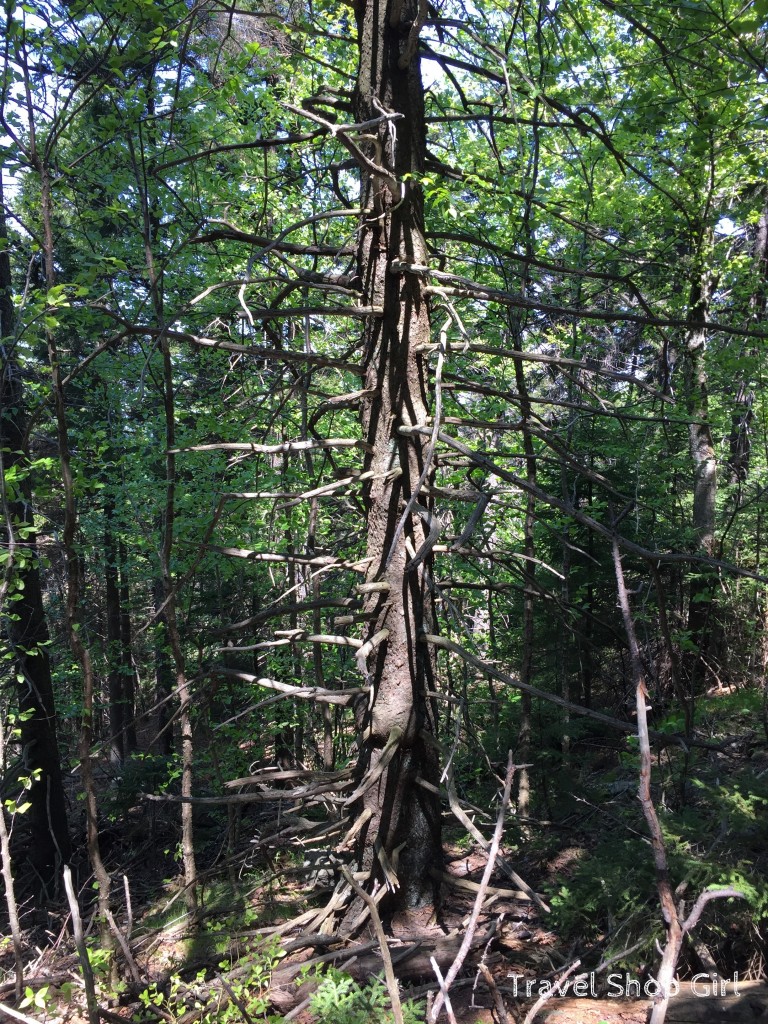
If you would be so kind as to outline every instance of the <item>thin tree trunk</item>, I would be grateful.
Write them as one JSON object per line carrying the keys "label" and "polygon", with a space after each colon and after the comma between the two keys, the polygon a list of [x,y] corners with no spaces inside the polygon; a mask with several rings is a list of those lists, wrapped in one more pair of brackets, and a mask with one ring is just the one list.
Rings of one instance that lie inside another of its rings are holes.
{"label": "thin tree trunk", "polygon": [[654,1004],[650,1018],[651,1024],[663,1024],[684,936],[684,929],[675,903],[663,833],[651,796],[651,753],[647,719],[647,705],[648,695],[625,582],[618,542],[613,540],[613,558],[617,584],[617,592],[629,648],[631,671],[636,693],[636,704],[640,761],[640,777],[638,796],[648,827],[653,855],[660,906],[667,934],[661,962],[656,978],[659,997]]}
{"label": "thin tree trunk", "polygon": [[[708,387],[705,354],[707,332],[706,318],[715,282],[707,272],[703,272],[693,285],[689,304],[691,325],[685,338],[684,372],[689,429],[689,445],[694,470],[692,524],[696,545],[708,555],[713,555],[715,546],[715,521],[717,486],[717,458],[710,425]],[[684,674],[691,694],[695,695],[702,688],[705,675],[705,646],[712,609],[712,586],[710,580],[698,576],[692,580],[689,596],[688,629],[693,648],[684,655]]]}
{"label": "thin tree trunk", "polygon": [[[6,807],[4,803],[0,807],[0,869],[4,886],[4,894],[13,947],[15,975],[15,998],[19,1001],[22,997],[24,974],[22,933],[20,925],[11,857],[9,832],[6,820]],[[2,709],[0,709],[0,772],[6,773],[6,744]],[[7,588],[3,585],[2,599],[6,598]]]}
{"label": "thin tree trunk", "polygon": [[689,318],[693,322],[686,336],[685,355],[685,370],[688,411],[691,421],[689,428],[690,451],[694,467],[694,486],[692,524],[698,546],[711,556],[714,551],[717,459],[709,419],[708,381],[704,357],[707,337],[706,318],[715,282],[704,272],[692,288]]}
{"label": "thin tree trunk", "polygon": [[171,721],[170,699],[173,692],[173,672],[168,650],[169,645],[165,607],[165,592],[162,579],[156,578],[153,582],[153,597],[155,622],[154,635],[155,689],[155,701],[157,708],[157,716],[155,740],[159,754],[168,758],[174,750],[173,738],[173,729]]}
{"label": "thin tree trunk", "polygon": [[[333,710],[331,704],[325,703],[322,706],[322,753],[323,767],[325,771],[332,771],[334,767],[333,728]],[[322,651],[319,644],[313,644],[313,684],[321,690],[326,688]],[[317,604],[312,613],[313,622],[312,627],[315,634],[322,633],[322,623],[321,610],[319,605],[321,594],[319,581],[315,575],[310,584],[312,600]],[[315,543],[318,508],[317,500],[313,499],[310,509],[307,554],[311,556],[315,555]]]}
{"label": "thin tree trunk", "polygon": [[[526,496],[526,507],[524,523],[524,550],[525,554],[522,635],[522,652],[520,664],[520,679],[525,686],[531,685],[533,677],[534,640],[535,548],[534,531],[535,523],[536,499],[530,491]],[[521,721],[517,752],[517,757],[521,765],[517,773],[517,813],[522,818],[528,817],[530,809],[530,778],[527,766],[531,756],[532,703],[530,694],[524,692],[521,697]],[[515,373],[523,422],[527,426],[530,421],[531,407],[522,362],[515,359]],[[527,428],[523,430],[523,440],[526,463],[526,480],[531,486],[536,487],[536,461],[532,438]],[[564,698],[568,699],[568,693],[563,693]]]}
{"label": "thin tree trunk", "polygon": [[136,722],[135,678],[132,651],[132,630],[131,626],[129,577],[126,546],[124,541],[121,537],[118,542],[119,574],[120,632],[120,662],[123,681],[122,685],[125,708],[125,754],[129,753],[138,749]]}
{"label": "thin tree trunk", "polygon": [[[535,591],[535,544],[534,533],[536,513],[536,499],[530,491],[526,496],[526,506],[524,524],[524,552],[525,556],[523,596],[522,647],[520,667],[520,679],[526,685],[532,685],[534,663]],[[517,813],[522,818],[528,817],[530,810],[530,779],[528,764],[531,758],[532,720],[532,702],[530,693],[521,694],[521,719],[517,750],[517,760],[521,767],[517,771]],[[527,482],[535,488],[537,475],[534,445],[529,427],[532,409],[522,360],[516,359],[513,364],[523,426],[523,440]],[[539,159],[539,135],[535,129],[527,169],[527,190],[522,225],[526,254],[530,260],[534,255],[534,230],[531,217],[533,196],[538,179]],[[514,325],[514,347],[518,352],[523,350],[523,322],[519,319]],[[520,287],[523,296],[529,292],[529,269],[526,263]],[[538,99],[534,107],[534,120],[538,115]],[[537,40],[540,40],[540,23],[537,21]]]}
{"label": "thin tree trunk", "polygon": [[[161,565],[165,603],[166,628],[175,672],[175,689],[179,704],[179,719],[181,735],[181,796],[188,798],[193,796],[194,749],[191,710],[191,693],[187,679],[185,658],[177,620],[176,595],[171,569],[171,554],[174,536],[176,471],[175,462],[175,415],[172,362],[168,340],[164,338],[161,343],[164,373],[164,405],[166,425],[166,503],[164,521],[164,532],[161,549]],[[185,885],[185,900],[189,913],[194,917],[197,912],[197,877],[194,844],[193,807],[189,801],[181,803],[182,851]]]}
{"label": "thin tree trunk", "polygon": [[126,707],[124,697],[121,645],[121,619],[119,577],[114,529],[114,502],[110,499],[104,505],[104,554],[106,617],[106,648],[109,702],[109,725],[110,755],[113,763],[122,764],[126,753],[125,742]]}
{"label": "thin tree trunk", "polygon": [[[177,616],[177,594],[171,564],[175,533],[176,471],[176,419],[172,356],[169,339],[161,333],[159,347],[162,363],[162,397],[165,426],[165,503],[162,521],[160,556],[165,624],[173,665],[181,739],[181,796],[190,799],[193,794],[193,733],[191,711],[191,693],[187,677],[185,656]],[[137,190],[141,198],[142,226],[147,285],[155,320],[159,328],[164,328],[164,291],[162,270],[155,260],[155,248],[159,239],[161,227],[159,214],[149,190],[149,177],[145,163],[147,148],[142,144],[139,156],[132,142],[130,151]],[[189,912],[194,918],[197,913],[197,876],[194,844],[193,805],[187,800],[181,804],[182,858],[185,883],[185,901]],[[155,107],[153,69],[148,69],[146,82],[149,143],[153,141]]]}
{"label": "thin tree trunk", "polygon": [[[193,793],[193,734],[191,712],[191,695],[186,670],[186,661],[177,616],[177,595],[171,564],[175,530],[176,474],[176,418],[172,358],[169,339],[162,333],[159,338],[159,349],[162,362],[162,399],[165,428],[164,436],[165,456],[165,503],[161,521],[160,564],[162,593],[160,622],[163,618],[173,666],[174,688],[179,707],[178,716],[181,735],[181,796],[189,799]],[[147,147],[142,144],[139,156],[132,141],[129,145],[137,191],[140,196],[143,221],[142,228],[147,286],[156,323],[162,330],[164,323],[164,296],[162,271],[157,265],[154,250],[160,234],[160,218],[149,192],[147,171],[144,162]],[[187,800],[181,804],[182,858],[185,882],[185,900],[189,913],[195,918],[197,911],[197,876],[194,846],[193,809],[191,802]],[[155,110],[153,72],[150,68],[147,77],[147,120],[150,142]],[[160,659],[157,668],[158,691],[165,686],[165,666]],[[169,750],[169,737],[165,737],[162,748]],[[156,608],[159,595],[157,587],[155,594]],[[168,731],[166,721],[162,727]]]}

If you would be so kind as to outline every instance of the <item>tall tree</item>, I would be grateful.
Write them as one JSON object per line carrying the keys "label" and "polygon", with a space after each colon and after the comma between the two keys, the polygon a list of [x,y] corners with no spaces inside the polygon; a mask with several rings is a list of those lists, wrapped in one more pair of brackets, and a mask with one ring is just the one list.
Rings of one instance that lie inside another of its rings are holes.
{"label": "tall tree", "polygon": [[37,548],[38,533],[35,522],[31,476],[34,467],[29,451],[28,424],[22,370],[18,355],[19,337],[16,328],[3,187],[4,174],[0,174],[0,354],[2,361],[0,383],[0,455],[3,478],[3,534],[5,583],[2,613],[4,640],[16,681],[21,740],[23,755],[18,776],[28,790],[30,835],[28,856],[36,877],[44,889],[56,886],[62,865],[69,860],[71,849],[57,735],[57,720],[49,651],[50,640],[44,608]]}
{"label": "tall tree", "polygon": [[[510,748],[533,767],[520,786],[520,809],[535,808],[551,792],[553,761],[578,773],[561,755],[586,726],[635,731],[624,704],[633,686],[626,635],[615,603],[614,544],[630,588],[644,595],[640,656],[654,667],[659,688],[686,707],[689,738],[695,740],[687,690],[714,603],[711,581],[760,575],[761,553],[748,541],[767,467],[755,445],[738,504],[711,473],[732,430],[734,373],[746,394],[757,390],[759,358],[739,354],[766,341],[753,312],[759,274],[745,236],[740,249],[725,221],[755,229],[764,204],[764,139],[755,127],[764,103],[753,57],[764,42],[763,25],[734,4],[518,3],[512,7],[363,0],[352,10],[320,0],[312,5],[218,11],[214,4],[66,9],[35,45],[55,38],[57,59],[26,78],[28,123],[18,140],[27,158],[18,210],[46,261],[45,274],[31,281],[25,329],[49,342],[67,506],[62,526],[78,608],[65,610],[73,646],[90,631],[76,555],[99,551],[90,564],[132,569],[131,602],[145,620],[134,632],[145,679],[154,678],[169,711],[166,752],[183,754],[183,802],[188,877],[195,876],[192,808],[206,767],[191,741],[214,720],[227,738],[227,770],[240,781],[275,759],[281,800],[330,809],[339,850],[352,848],[385,917],[430,906],[439,898],[442,796],[477,841],[486,839],[461,809],[451,773],[480,764],[488,787]],[[107,405],[83,398],[119,376],[122,456],[102,463]],[[351,932],[364,915],[346,878],[332,904]],[[106,485],[84,519],[72,511],[88,474]],[[108,582],[112,641],[123,643],[113,572]],[[451,751],[442,751],[440,714],[453,708]],[[331,828],[305,817],[298,826],[325,843]],[[493,680],[492,712],[478,699],[478,678]],[[67,96],[54,121],[43,95]],[[114,554],[116,533],[129,545],[128,558]],[[736,588],[717,603],[747,604]]]}
{"label": "tall tree", "polygon": [[[432,542],[435,504],[426,496],[434,474],[434,443],[409,428],[426,425],[429,407],[427,353],[431,344],[430,305],[425,289],[429,258],[425,239],[423,197],[419,180],[425,171],[426,129],[418,40],[424,19],[423,4],[369,1],[357,8],[359,64],[352,105],[359,123],[375,125],[365,141],[361,195],[363,211],[357,257],[363,302],[373,308],[362,338],[363,403],[362,418],[367,454],[365,470],[373,475],[365,487],[367,563],[363,610],[370,623],[366,642],[373,650],[360,658],[372,694],[356,720],[362,742],[360,803],[371,815],[361,831],[362,864],[379,876],[384,858],[398,865],[399,901],[408,908],[434,901],[435,884],[430,871],[441,867],[440,805],[435,791],[439,775],[435,745],[437,709],[431,694],[436,684],[436,654],[422,639],[435,630]],[[377,864],[374,849],[378,842],[383,852]]]}

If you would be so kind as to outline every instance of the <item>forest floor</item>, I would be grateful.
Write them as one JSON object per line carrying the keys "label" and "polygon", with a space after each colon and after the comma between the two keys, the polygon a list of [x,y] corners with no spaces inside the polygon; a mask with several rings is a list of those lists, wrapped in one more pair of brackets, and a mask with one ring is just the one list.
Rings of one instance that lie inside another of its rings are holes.
{"label": "forest floor", "polygon": [[[323,911],[338,884],[338,865],[324,863],[290,826],[303,821],[298,808],[259,804],[240,814],[200,814],[196,824],[201,877],[198,920],[191,928],[178,875],[178,825],[175,805],[156,812],[136,798],[136,784],[110,778],[104,767],[102,844],[114,881],[115,916],[133,963],[118,951],[121,977],[111,976],[92,912],[85,922],[104,1020],[170,1024],[257,1024],[290,1020],[303,1024],[379,1024],[387,998],[384,984],[370,985],[382,968],[375,937],[359,933],[353,942],[336,935]],[[651,855],[636,797],[636,763],[622,740],[583,737],[567,761],[534,780],[539,790],[538,819],[508,818],[502,854],[547,907],[523,898],[498,864],[482,907],[470,955],[450,992],[456,1024],[520,1024],[539,996],[559,980],[565,990],[539,1005],[536,1024],[640,1024],[647,1019],[661,929]],[[664,748],[656,764],[655,798],[662,811],[678,896],[690,906],[700,890],[726,881],[744,889],[750,900],[710,904],[694,942],[686,944],[679,963],[680,993],[672,1000],[667,1019],[672,1024],[768,1021],[768,990],[765,985],[768,848],[768,744],[754,727],[754,702],[737,695],[712,706],[711,748],[686,761],[680,750]],[[441,885],[442,905],[438,921],[390,920],[391,953],[405,998],[423,1002],[436,988],[430,957],[434,955],[444,975],[458,952],[486,863],[486,854],[446,817],[446,856]],[[15,1004],[27,1020],[48,1024],[78,1024],[85,1020],[82,978],[65,913],[25,909],[25,1001]],[[0,940],[0,1008],[13,1005],[13,956],[9,939]],[[485,783],[461,794],[472,805],[494,809],[497,790]],[[577,958],[583,963],[566,983],[580,988],[568,988],[562,975]],[[476,825],[489,835],[493,818],[476,815]],[[87,868],[82,857],[81,900],[88,891]],[[727,980],[713,993],[711,972]]]}
{"label": "forest floor", "polygon": [[[308,1007],[300,1008],[320,976],[312,981],[306,969],[329,949],[343,949],[347,943],[304,946],[269,964],[262,937],[324,900],[307,888],[297,863],[277,885],[267,882],[250,890],[219,880],[209,886],[202,920],[193,932],[181,907],[182,892],[173,881],[166,882],[164,896],[140,907],[130,945],[146,996],[138,1000],[136,987],[122,982],[117,988],[107,979],[98,956],[93,957],[107,1021],[130,1020],[175,1022],[264,1021],[258,1010],[270,1013],[270,1020],[293,1020],[300,1024],[354,1020],[366,1024],[367,1017],[320,1017]],[[556,981],[574,954],[531,903],[504,896],[506,880],[500,872],[492,881],[496,891],[479,920],[478,935],[489,937],[474,944],[472,955],[450,994],[456,1024],[500,1024],[492,994],[476,966],[482,959],[506,1008],[508,1024],[519,1024],[535,1002],[531,997],[540,993],[545,980]],[[667,1019],[672,1024],[768,1021],[768,989],[760,980],[729,981],[717,988],[707,976],[681,985],[680,995],[672,1001]],[[587,994],[577,997],[563,982],[565,997],[556,995],[540,1007],[535,1021],[550,1024],[641,1024],[646,1021],[650,1000],[621,998],[621,986],[632,988],[632,978],[617,975],[607,992],[605,977],[589,975],[582,985]],[[41,1024],[86,1024],[79,965],[62,928],[56,941],[41,950],[28,978],[37,993],[49,984],[40,1005],[23,1010]],[[474,900],[473,892],[443,885],[442,930],[434,929],[426,943],[444,965],[459,946],[443,935],[460,936]],[[478,883],[486,860],[481,850],[451,848],[446,870],[458,880]],[[412,970],[398,969],[404,983],[404,998],[424,998],[428,968],[423,953]],[[580,848],[564,847],[543,870],[564,878],[584,853]],[[251,1013],[220,1013],[228,1001],[216,983],[223,975],[241,998],[247,990]],[[339,962],[361,982],[375,974],[380,962],[375,949],[359,955],[360,969],[349,958]],[[7,943],[0,964],[8,980],[0,989],[0,1000],[10,1002],[12,961]],[[247,983],[241,989],[233,978],[248,964]],[[206,1004],[207,1012],[194,1014],[195,1002]],[[281,1005],[289,1016],[274,1012]],[[399,946],[390,948],[396,961]],[[138,875],[133,888],[141,889]]]}

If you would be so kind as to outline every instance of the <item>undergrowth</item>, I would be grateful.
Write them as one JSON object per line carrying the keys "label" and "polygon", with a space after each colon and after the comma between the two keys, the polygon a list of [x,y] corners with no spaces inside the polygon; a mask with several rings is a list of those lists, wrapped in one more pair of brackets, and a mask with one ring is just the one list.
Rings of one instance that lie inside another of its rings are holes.
{"label": "undergrowth", "polygon": [[[369,985],[361,986],[352,978],[335,969],[330,969],[325,974],[322,981],[310,999],[310,1010],[317,1020],[317,1024],[393,1024],[394,1019],[386,986],[380,978],[375,978]],[[420,1024],[424,1019],[423,1009],[413,1001],[407,1001],[402,1004],[404,1024]]]}

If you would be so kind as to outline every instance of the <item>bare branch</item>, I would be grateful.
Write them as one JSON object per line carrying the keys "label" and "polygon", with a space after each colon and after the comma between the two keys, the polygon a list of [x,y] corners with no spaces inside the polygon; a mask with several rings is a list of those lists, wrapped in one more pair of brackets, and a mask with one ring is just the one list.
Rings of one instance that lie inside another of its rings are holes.
{"label": "bare branch", "polygon": [[295,698],[306,699],[335,704],[346,705],[355,697],[367,692],[367,688],[361,688],[329,690],[316,687],[305,687],[295,686],[242,671],[221,666],[215,666],[207,674],[211,676],[224,676],[237,679],[269,689],[278,691],[282,694]]}
{"label": "bare branch", "polygon": [[746,899],[746,894],[732,887],[725,887],[720,889],[708,890],[701,893],[697,899],[690,913],[683,923],[683,930],[686,934],[695,928],[706,905],[713,899],[732,898]]}
{"label": "bare branch", "polygon": [[447,992],[458,974],[469,951],[477,926],[481,910],[499,849],[504,826],[504,822],[509,803],[515,770],[513,753],[509,750],[507,769],[504,788],[499,808],[495,830],[488,853],[488,858],[466,930],[461,945],[452,965],[445,976],[444,989],[441,984],[441,991],[436,998],[430,1016],[432,1023],[436,1022],[444,999],[444,991]]}
{"label": "bare branch", "polygon": [[368,451],[370,447],[367,443],[358,439],[331,438],[327,439],[291,441],[273,445],[265,445],[252,442],[227,442],[206,444],[172,449],[173,454],[197,451],[232,451],[247,452],[255,454],[276,454],[321,449],[353,447]]}
{"label": "bare branch", "polygon": [[[644,316],[620,310],[611,311],[592,308],[564,307],[527,298],[519,294],[484,286],[470,279],[432,269],[429,275],[439,282],[446,282],[445,286],[426,287],[425,292],[442,296],[446,295],[470,298],[475,300],[497,302],[503,305],[580,319],[610,323],[625,322],[652,327],[674,327],[690,330],[692,320],[666,316]],[[706,321],[707,330],[736,336],[765,340],[768,336],[767,332],[738,327],[713,321]]]}

